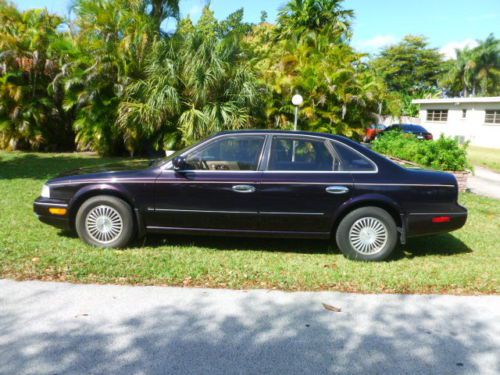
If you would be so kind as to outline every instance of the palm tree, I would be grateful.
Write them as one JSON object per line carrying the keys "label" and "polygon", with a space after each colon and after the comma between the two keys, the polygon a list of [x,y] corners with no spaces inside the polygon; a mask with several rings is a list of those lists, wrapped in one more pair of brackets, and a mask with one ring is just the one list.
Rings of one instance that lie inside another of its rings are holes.
{"label": "palm tree", "polygon": [[258,96],[256,79],[249,63],[242,58],[242,35],[220,33],[221,27],[210,10],[206,7],[197,25],[193,25],[189,20],[181,21],[178,31],[172,40],[161,40],[156,43],[146,68],[146,77],[129,86],[125,93],[125,98],[120,107],[118,121],[120,128],[124,130],[130,152],[141,149],[141,139],[149,139],[157,148],[171,147],[176,143],[188,144],[221,130],[245,128],[252,125],[252,116],[251,109],[257,106]]}
{"label": "palm tree", "polygon": [[78,50],[77,57],[67,66],[67,73],[64,79],[66,91],[65,108],[74,110],[76,114],[75,128],[78,149],[92,149],[104,154],[113,154],[124,150],[123,133],[116,125],[119,106],[126,88],[144,75],[145,62],[154,41],[155,25],[145,10],[145,3],[141,0],[77,0],[73,7],[77,17],[75,22],[78,30],[74,37],[74,44]]}
{"label": "palm tree", "polygon": [[279,33],[282,38],[299,37],[303,37],[309,34],[321,34],[326,35],[331,39],[338,41],[342,41],[350,38],[351,34],[351,21],[355,13],[351,10],[343,9],[342,4],[342,0],[291,0],[278,12]]}
{"label": "palm tree", "polygon": [[145,3],[146,9],[150,7],[150,15],[153,19],[157,30],[160,31],[161,23],[168,18],[172,18],[179,19],[179,0],[146,0]]}
{"label": "palm tree", "polygon": [[[343,134],[351,136],[362,133],[362,129],[372,121],[373,114],[378,111],[379,103],[384,103],[388,100],[387,91],[383,81],[361,63],[362,55],[356,54],[350,46],[345,43],[350,33],[349,26],[353,15],[352,11],[341,9],[341,1],[319,0],[293,0],[280,11],[277,27],[264,24],[256,26],[256,31],[249,41],[256,52],[258,61],[256,65],[262,75],[261,80],[268,87],[266,100],[267,106],[266,114],[268,122],[277,128],[291,128],[293,121],[293,107],[289,101],[296,92],[301,92],[305,100],[300,112],[299,125],[301,129]],[[277,36],[274,40],[268,37],[273,33]]]}
{"label": "palm tree", "polygon": [[482,95],[489,95],[487,94],[495,95],[500,93],[500,89],[499,85],[500,81],[500,39],[496,39],[491,33],[475,50],[475,57],[474,55],[476,81],[479,86],[479,93]]}
{"label": "palm tree", "polygon": [[62,98],[60,86],[52,83],[60,70],[60,67],[68,57],[66,36],[56,30],[63,21],[59,16],[49,14],[44,10],[29,10],[21,13],[14,7],[4,1],[0,1],[0,139],[1,147],[38,149],[39,148],[56,148],[63,149],[72,146],[71,138],[72,134],[71,127],[62,107]]}
{"label": "palm tree", "polygon": [[465,98],[470,94],[474,96],[478,94],[482,96],[500,94],[500,40],[495,38],[491,33],[486,40],[480,41],[478,46],[474,48],[470,48],[466,47],[461,50],[456,50],[456,59],[452,61],[450,69],[443,79],[443,83],[448,89],[452,93],[456,94],[461,93]]}

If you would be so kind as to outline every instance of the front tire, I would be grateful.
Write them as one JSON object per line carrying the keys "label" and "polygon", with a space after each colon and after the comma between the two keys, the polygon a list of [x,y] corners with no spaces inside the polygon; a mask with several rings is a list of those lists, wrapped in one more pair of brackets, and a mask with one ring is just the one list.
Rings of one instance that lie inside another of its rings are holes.
{"label": "front tire", "polygon": [[351,212],[345,216],[339,225],[336,232],[336,241],[338,246],[345,256],[353,260],[372,261],[379,261],[387,259],[394,251],[397,247],[398,237],[397,227],[395,222],[391,215],[386,211],[377,207],[362,207]]}
{"label": "front tire", "polygon": [[134,235],[134,225],[132,209],[126,202],[118,198],[111,196],[97,196],[89,199],[82,204],[77,213],[75,221],[75,226],[79,237],[88,244],[93,246],[105,248],[118,248],[125,247],[132,239]]}

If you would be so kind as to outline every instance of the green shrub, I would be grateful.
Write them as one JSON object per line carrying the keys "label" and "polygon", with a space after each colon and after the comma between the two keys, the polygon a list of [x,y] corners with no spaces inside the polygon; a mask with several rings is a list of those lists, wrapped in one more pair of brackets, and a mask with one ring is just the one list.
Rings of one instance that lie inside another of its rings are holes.
{"label": "green shrub", "polygon": [[457,140],[441,135],[439,139],[430,141],[426,141],[418,140],[414,135],[394,131],[386,133],[381,137],[373,142],[373,150],[386,155],[417,163],[425,167],[429,167],[437,170],[456,171],[462,171],[470,168],[467,158],[467,144],[461,146]]}

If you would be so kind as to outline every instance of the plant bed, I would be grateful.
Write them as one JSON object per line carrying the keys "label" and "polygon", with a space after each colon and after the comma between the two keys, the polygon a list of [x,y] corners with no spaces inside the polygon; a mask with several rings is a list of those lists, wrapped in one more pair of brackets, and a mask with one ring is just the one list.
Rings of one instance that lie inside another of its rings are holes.
{"label": "plant bed", "polygon": [[471,167],[467,158],[467,144],[461,146],[456,140],[442,136],[434,141],[424,141],[418,140],[414,135],[397,132],[389,132],[373,142],[373,150],[383,154],[403,165],[416,168],[429,168],[443,171],[454,174],[457,180],[460,192],[464,192],[467,186],[467,182]]}

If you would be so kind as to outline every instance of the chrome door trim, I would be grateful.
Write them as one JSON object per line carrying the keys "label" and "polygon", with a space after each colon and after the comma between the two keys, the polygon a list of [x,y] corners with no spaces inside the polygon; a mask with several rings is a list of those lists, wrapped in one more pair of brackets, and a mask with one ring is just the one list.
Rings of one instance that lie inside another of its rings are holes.
{"label": "chrome door trim", "polygon": [[178,209],[148,208],[148,211],[159,212],[169,212],[200,213],[206,213],[227,214],[258,214],[258,212],[256,211],[235,211],[213,210],[204,210]]}
{"label": "chrome door trim", "polygon": [[260,212],[260,214],[265,215],[294,215],[313,216],[321,216],[325,215],[324,213],[308,212],[272,212],[262,211],[264,212]]}
{"label": "chrome door trim", "polygon": [[68,207],[68,204],[56,203],[38,202],[34,202],[34,205],[47,206],[61,207],[66,208]]}

